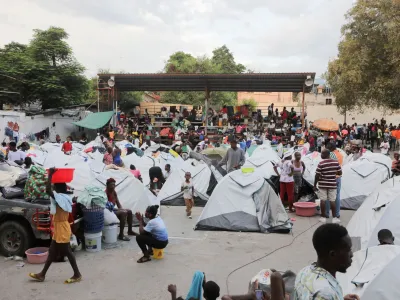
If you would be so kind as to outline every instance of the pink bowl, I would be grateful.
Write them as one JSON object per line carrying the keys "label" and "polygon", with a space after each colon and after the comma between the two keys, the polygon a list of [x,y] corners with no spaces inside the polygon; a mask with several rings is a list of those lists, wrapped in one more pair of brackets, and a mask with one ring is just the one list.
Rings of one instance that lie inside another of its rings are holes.
{"label": "pink bowl", "polygon": [[45,247],[38,247],[36,248],[32,248],[28,249],[25,253],[26,254],[28,263],[35,264],[40,264],[45,263],[48,257],[48,254],[49,248]]}
{"label": "pink bowl", "polygon": [[317,204],[313,202],[298,202],[293,204],[296,209],[296,215],[306,217],[310,217],[315,215],[316,213],[316,208]]}

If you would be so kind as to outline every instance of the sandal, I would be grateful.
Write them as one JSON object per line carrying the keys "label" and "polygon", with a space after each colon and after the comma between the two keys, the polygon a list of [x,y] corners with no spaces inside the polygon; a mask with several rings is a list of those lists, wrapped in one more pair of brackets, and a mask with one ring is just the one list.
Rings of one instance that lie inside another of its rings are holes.
{"label": "sandal", "polygon": [[137,263],[144,263],[152,260],[150,259],[152,258],[144,256],[138,260]]}
{"label": "sandal", "polygon": [[125,241],[130,241],[130,239],[129,238],[125,236],[121,237],[119,235],[118,240]]}
{"label": "sandal", "polygon": [[80,278],[70,278],[64,281],[64,284],[70,284],[80,282],[82,279],[82,277],[78,277]]}
{"label": "sandal", "polygon": [[43,282],[45,280],[44,276],[43,278],[38,277],[38,275],[34,273],[30,273],[27,275],[33,279],[39,282]]}

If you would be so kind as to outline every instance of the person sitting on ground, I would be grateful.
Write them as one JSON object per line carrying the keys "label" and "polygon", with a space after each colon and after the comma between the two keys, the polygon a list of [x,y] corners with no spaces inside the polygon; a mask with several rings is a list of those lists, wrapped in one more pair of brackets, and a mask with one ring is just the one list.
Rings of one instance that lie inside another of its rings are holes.
{"label": "person sitting on ground", "polygon": [[79,139],[79,143],[84,144],[82,145],[86,145],[88,142],[88,140],[85,133],[83,133],[80,140]]}
{"label": "person sitting on ground", "polygon": [[71,154],[73,147],[72,149],[72,145],[71,140],[72,140],[71,136],[68,136],[66,141],[67,142],[63,143],[62,148],[61,150],[65,153],[63,154],[69,155]]}
{"label": "person sitting on ground", "polygon": [[9,143],[9,148],[7,153],[8,161],[12,161],[20,165],[22,165],[24,160],[26,156],[26,153],[20,150],[17,150],[16,143],[12,141],[12,142]]}
{"label": "person sitting on ground", "polygon": [[54,143],[61,144],[62,144],[61,138],[59,134],[57,134],[55,140],[56,138],[56,142]]}
{"label": "person sitting on ground", "polygon": [[105,165],[109,165],[113,164],[113,154],[112,156],[113,148],[111,147],[107,147],[107,151],[104,155],[103,158],[103,162]]}
{"label": "person sitting on ground", "polygon": [[58,256],[67,256],[73,270],[74,274],[71,278],[66,280],[64,283],[69,284],[81,281],[82,277],[77,265],[75,257],[70,246],[71,230],[69,222],[69,215],[72,211],[72,199],[67,193],[67,187],[66,183],[54,183],[54,192],[52,189],[52,176],[57,171],[53,168],[50,169],[47,184],[47,193],[51,198],[51,207],[50,211],[53,216],[54,226],[54,232],[50,246],[47,260],[41,272],[36,274],[34,273],[29,273],[30,277],[38,281],[43,282],[45,279],[46,274],[51,264],[57,261]]}
{"label": "person sitting on ground", "polygon": [[164,222],[159,215],[157,216],[159,205],[148,206],[145,213],[145,217],[149,219],[147,225],[144,221],[144,217],[138,212],[135,214],[137,219],[139,222],[139,232],[140,234],[136,236],[136,240],[138,245],[143,252],[143,256],[136,262],[141,263],[147,262],[151,260],[150,256],[153,254],[153,248],[160,249],[164,249],[168,244],[168,234]]}
{"label": "person sitting on ground", "polygon": [[31,158],[32,157],[25,157],[24,162],[24,169],[28,171],[29,171],[34,163],[33,162]]}
{"label": "person sitting on ground", "polygon": [[121,151],[120,149],[116,147],[113,152],[113,164],[119,167],[123,167],[123,162],[121,156]]}
{"label": "person sitting on ground", "polygon": [[171,174],[172,172],[171,170],[171,166],[170,164],[166,164],[165,167],[165,172],[163,172],[164,178],[166,181],[167,179]]}
{"label": "person sitting on ground", "polygon": [[394,241],[395,239],[391,231],[387,229],[381,229],[378,233],[379,246],[380,245],[394,245]]}
{"label": "person sitting on ground", "polygon": [[[285,291],[285,285],[281,274],[275,270],[271,270],[274,272],[271,275],[270,280],[271,294],[269,295],[264,291],[262,291],[262,300],[289,300],[289,295]],[[226,295],[221,298],[221,300],[253,300],[258,299],[255,291],[259,289],[259,285],[257,279],[251,286],[252,291],[245,295],[236,296],[232,296]]]}
{"label": "person sitting on ground", "polygon": [[400,174],[400,162],[399,157],[400,159],[400,154],[396,152],[395,154],[394,152],[394,160],[392,162],[391,171],[392,169],[393,176],[399,176]]}
{"label": "person sitting on ground", "polygon": [[130,167],[130,171],[135,177],[136,178],[142,182],[143,182],[141,175],[140,170],[137,170],[135,166],[131,164]]}
{"label": "person sitting on ground", "polygon": [[317,228],[313,235],[312,241],[318,257],[317,262],[310,265],[302,269],[296,276],[293,300],[311,299],[354,300],[360,300],[359,296],[354,294],[343,296],[343,291],[336,277],[336,272],[344,273],[351,266],[353,254],[352,251],[352,242],[345,227],[338,224],[327,223],[329,224],[324,224]]}
{"label": "person sitting on ground", "polygon": [[[131,210],[127,209],[123,209],[123,208],[118,198],[115,188],[116,181],[112,178],[109,178],[106,183],[106,192],[108,200],[107,206],[110,210],[114,212],[120,221],[120,231],[118,239],[124,241],[129,241],[130,239],[124,235],[124,230],[126,222],[128,223],[128,235],[133,235],[131,236],[138,235],[132,230],[133,222],[133,215]],[[114,207],[117,206],[117,208]]]}
{"label": "person sitting on ground", "polygon": [[[207,281],[204,272],[196,271],[193,277],[191,286],[186,299],[202,299],[202,295],[206,300],[217,300],[220,295],[220,287],[213,281]],[[168,287],[168,291],[170,292],[172,300],[177,300],[184,299],[181,297],[176,297],[177,293],[177,289],[176,285],[170,284]]]}

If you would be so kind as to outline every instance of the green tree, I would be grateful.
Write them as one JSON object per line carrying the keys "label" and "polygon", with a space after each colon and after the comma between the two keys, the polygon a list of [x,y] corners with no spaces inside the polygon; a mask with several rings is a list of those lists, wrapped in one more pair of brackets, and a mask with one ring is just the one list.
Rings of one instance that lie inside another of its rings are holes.
{"label": "green tree", "polygon": [[68,35],[63,29],[55,27],[51,27],[47,30],[34,30],[34,37],[28,45],[24,45],[13,42],[0,49],[0,73],[2,78],[0,90],[6,90],[16,93],[11,97],[0,92],[0,99],[2,103],[7,102],[30,103],[36,101],[41,101],[43,109],[48,108],[60,107],[84,102],[89,95],[89,91],[90,83],[84,75],[84,67],[76,61],[69,46],[66,41]]}
{"label": "green tree", "polygon": [[258,104],[254,99],[250,98],[251,99],[243,99],[242,102],[243,105],[248,105],[249,107],[249,111],[252,112],[256,111],[257,109]]}
{"label": "green tree", "polygon": [[359,0],[346,15],[347,22],[342,28],[343,39],[339,44],[339,53],[337,58],[329,63],[328,70],[328,81],[336,98],[336,103],[340,111],[352,110],[358,107],[381,107],[389,109],[400,109],[400,2],[391,0],[377,0],[373,1]]}
{"label": "green tree", "polygon": [[[236,63],[232,54],[228,48],[225,45],[214,50],[212,58],[205,56],[195,57],[190,54],[180,51],[172,54],[167,61],[163,70],[166,73],[192,74],[196,73],[201,74],[218,74],[223,73],[228,74],[236,74],[244,72],[246,70],[245,66]],[[168,103],[200,105],[204,105],[205,97],[205,92],[182,91],[161,92],[161,101]],[[234,105],[237,101],[237,92],[211,92],[211,105],[217,106],[230,105]]]}

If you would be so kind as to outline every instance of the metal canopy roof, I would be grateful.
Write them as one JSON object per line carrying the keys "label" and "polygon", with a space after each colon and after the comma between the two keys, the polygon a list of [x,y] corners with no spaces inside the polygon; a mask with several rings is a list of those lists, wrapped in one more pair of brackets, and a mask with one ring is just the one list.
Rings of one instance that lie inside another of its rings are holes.
{"label": "metal canopy roof", "polygon": [[[120,92],[131,91],[204,91],[207,89],[210,91],[233,91],[264,92],[302,92],[304,83],[308,76],[315,79],[315,73],[311,72],[307,73],[260,73],[238,74],[98,74],[99,78],[106,83],[111,76],[114,76],[115,84],[116,89]],[[311,90],[311,87],[304,87],[307,92]]]}

